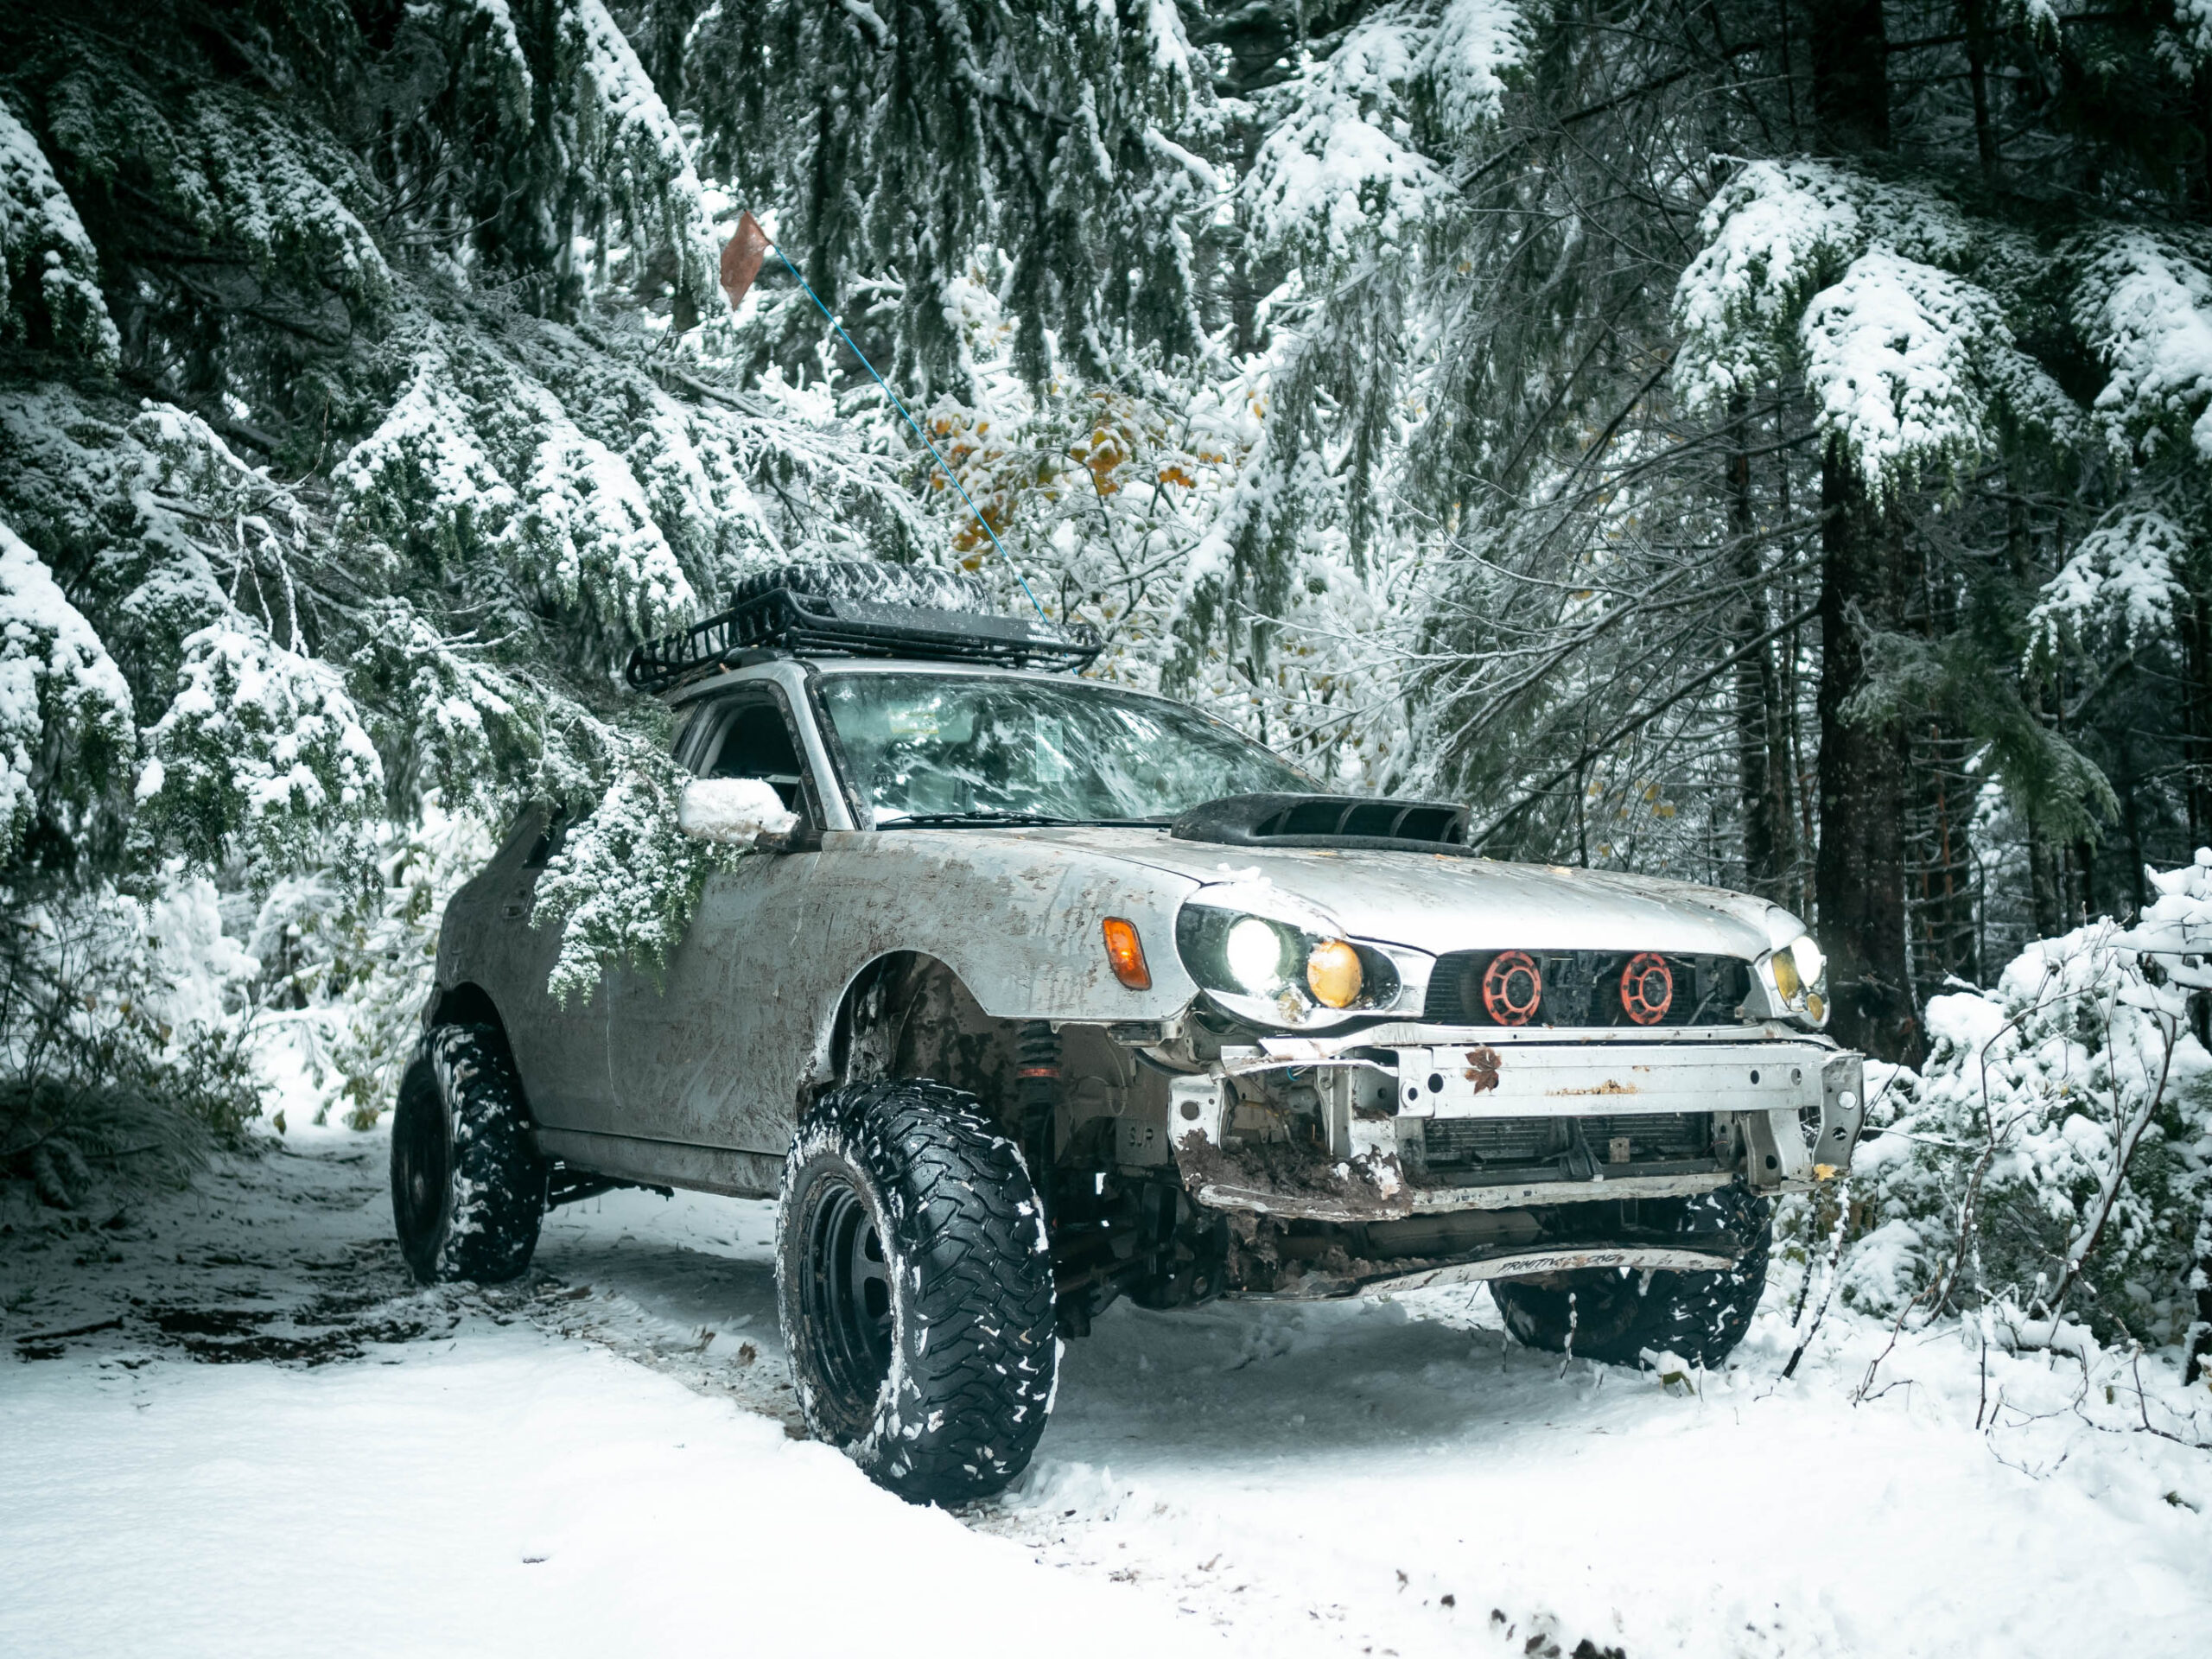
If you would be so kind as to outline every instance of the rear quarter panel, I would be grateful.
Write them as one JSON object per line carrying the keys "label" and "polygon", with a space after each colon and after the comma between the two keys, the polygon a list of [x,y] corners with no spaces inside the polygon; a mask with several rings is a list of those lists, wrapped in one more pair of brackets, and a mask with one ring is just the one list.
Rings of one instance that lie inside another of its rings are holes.
{"label": "rear quarter panel", "polygon": [[607,1017],[607,988],[604,984],[588,1001],[563,1009],[545,988],[559,947],[560,930],[534,926],[530,912],[537,874],[525,862],[546,826],[550,810],[540,806],[525,810],[491,861],[449,899],[441,926],[435,982],[442,993],[468,983],[484,989],[499,1014],[532,1115],[539,1123],[562,1126],[588,1111],[594,1094],[605,1092],[605,1046],[596,1039]]}

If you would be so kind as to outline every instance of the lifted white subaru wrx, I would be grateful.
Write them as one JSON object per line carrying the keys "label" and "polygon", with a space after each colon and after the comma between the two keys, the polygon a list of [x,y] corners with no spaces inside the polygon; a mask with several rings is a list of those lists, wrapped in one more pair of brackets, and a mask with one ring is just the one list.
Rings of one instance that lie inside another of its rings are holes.
{"label": "lifted white subaru wrx", "polygon": [[1484,1279],[1520,1340],[1627,1363],[1652,1349],[1714,1363],[1740,1339],[1764,1279],[1770,1195],[1844,1173],[1861,1124],[1861,1060],[1826,1037],[1822,958],[1794,916],[1758,899],[1669,881],[1474,856],[1459,807],[1329,795],[1289,764],[1189,707],[1072,675],[1096,650],[1086,638],[990,613],[963,580],[882,567],[823,567],[756,578],[722,616],[639,650],[630,678],[678,711],[687,830],[758,851],[715,874],[665,974],[611,970],[588,1006],[561,1007],[546,991],[558,932],[531,925],[534,882],[563,835],[559,814],[534,809],[447,910],[423,1048],[402,1084],[392,1145],[395,1213],[407,1258],[423,1278],[510,1278],[526,1267],[544,1208],[623,1182],[779,1198],[778,1294],[799,1398],[810,1427],[901,1494],[950,1501],[1002,1486],[1033,1454],[1052,1399],[1057,1348],[1120,1296],[1159,1309],[1230,1297],[1317,1298]]}

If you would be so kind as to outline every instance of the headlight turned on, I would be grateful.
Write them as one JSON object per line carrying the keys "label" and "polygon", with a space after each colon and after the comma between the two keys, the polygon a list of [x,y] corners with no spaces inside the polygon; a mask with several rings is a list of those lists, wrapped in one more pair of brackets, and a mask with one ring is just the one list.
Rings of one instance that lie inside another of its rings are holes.
{"label": "headlight turned on", "polygon": [[1284,963],[1288,952],[1283,930],[1258,918],[1246,916],[1230,925],[1223,945],[1224,960],[1235,988],[1253,995],[1268,995],[1278,990],[1285,981]]}
{"label": "headlight turned on", "polygon": [[1188,904],[1177,918],[1177,947],[1186,969],[1201,988],[1229,997],[1264,1001],[1281,1010],[1285,1001],[1338,1011],[1387,1007],[1397,995],[1401,982],[1395,964],[1382,951],[1265,917]]}

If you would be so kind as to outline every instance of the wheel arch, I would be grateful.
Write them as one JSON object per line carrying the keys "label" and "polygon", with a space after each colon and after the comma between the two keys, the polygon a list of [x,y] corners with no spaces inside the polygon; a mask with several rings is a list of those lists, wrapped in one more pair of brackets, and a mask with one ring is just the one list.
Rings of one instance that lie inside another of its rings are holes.
{"label": "wheel arch", "polygon": [[802,1111],[830,1088],[898,1077],[925,1077],[976,1096],[991,1111],[1011,1101],[1015,1033],[1019,1021],[990,1016],[955,968],[926,950],[904,950],[882,952],[871,959],[849,978],[820,1044],[800,1104]]}
{"label": "wheel arch", "polygon": [[424,1023],[427,1027],[442,1025],[480,1025],[495,1027],[504,1042],[508,1039],[505,1025],[490,993],[474,981],[461,981],[450,987],[437,988],[426,1007]]}

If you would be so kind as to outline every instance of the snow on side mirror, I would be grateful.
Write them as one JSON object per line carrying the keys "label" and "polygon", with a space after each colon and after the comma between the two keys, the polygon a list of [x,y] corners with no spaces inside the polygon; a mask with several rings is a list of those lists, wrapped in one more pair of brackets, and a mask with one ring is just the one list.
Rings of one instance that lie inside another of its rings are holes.
{"label": "snow on side mirror", "polygon": [[693,779],[683,786],[678,804],[678,829],[696,838],[742,849],[779,846],[798,824],[797,817],[786,809],[770,784],[753,779]]}

